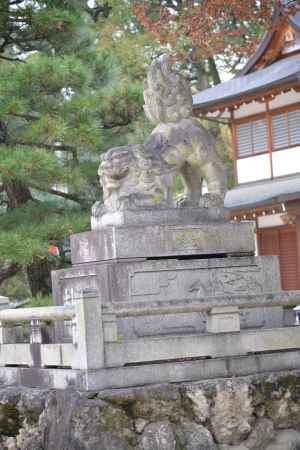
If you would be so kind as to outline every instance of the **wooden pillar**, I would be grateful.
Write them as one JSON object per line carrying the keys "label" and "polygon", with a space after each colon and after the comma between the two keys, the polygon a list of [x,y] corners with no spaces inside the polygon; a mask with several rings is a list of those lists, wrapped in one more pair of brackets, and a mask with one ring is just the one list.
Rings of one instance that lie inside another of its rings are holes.
{"label": "wooden pillar", "polygon": [[295,217],[296,232],[297,240],[297,252],[298,266],[297,268],[299,276],[299,287],[298,287],[300,290],[300,200],[293,200],[295,201],[286,202],[285,204],[286,210],[288,214]]}
{"label": "wooden pillar", "polygon": [[238,157],[238,147],[237,134],[236,125],[234,121],[234,111],[233,108],[230,112],[231,116],[231,131],[232,135],[233,151],[233,172],[235,185],[239,184],[238,183],[237,161]]}
{"label": "wooden pillar", "polygon": [[273,148],[273,142],[272,123],[272,118],[270,113],[269,102],[270,101],[266,101],[265,106],[266,104],[266,114],[268,133],[268,148],[270,163],[270,167],[271,179],[273,179],[273,154],[272,156]]}
{"label": "wooden pillar", "polygon": [[297,243],[297,247],[298,265],[299,283],[299,289],[300,287],[300,215],[297,215],[296,218],[296,225]]}

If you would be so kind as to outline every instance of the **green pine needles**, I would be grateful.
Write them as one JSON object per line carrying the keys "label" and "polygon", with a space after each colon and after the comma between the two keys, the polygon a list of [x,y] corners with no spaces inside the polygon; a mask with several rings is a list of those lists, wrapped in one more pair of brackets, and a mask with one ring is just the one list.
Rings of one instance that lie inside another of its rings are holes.
{"label": "green pine needles", "polygon": [[[140,42],[131,26],[133,18],[127,1],[113,2],[111,8],[92,7],[90,2],[78,0],[26,0],[22,1],[0,0],[0,245],[0,293],[2,281],[24,269],[27,274],[32,294],[49,294],[51,286],[48,278],[52,267],[64,267],[68,262],[65,252],[70,234],[88,230],[91,205],[101,198],[101,190],[97,176],[100,154],[112,146],[126,143],[142,132],[145,125],[142,110],[142,82],[145,72],[146,52],[142,51],[145,47],[145,40]],[[53,245],[58,247],[60,255],[54,257],[49,250]]]}

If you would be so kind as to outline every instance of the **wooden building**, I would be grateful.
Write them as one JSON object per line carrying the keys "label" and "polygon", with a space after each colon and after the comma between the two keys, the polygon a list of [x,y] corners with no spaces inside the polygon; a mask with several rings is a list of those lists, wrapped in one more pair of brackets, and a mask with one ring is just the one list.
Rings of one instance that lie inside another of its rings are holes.
{"label": "wooden building", "polygon": [[232,218],[236,220],[252,220],[256,222],[256,230],[258,255],[279,255],[283,289],[300,289],[300,11],[290,16],[283,7],[276,10],[272,28],[264,37],[256,52],[250,59],[242,71],[233,79],[194,95],[194,115],[226,118],[231,122],[234,160],[235,187],[228,192],[225,199],[225,206],[231,210]]}

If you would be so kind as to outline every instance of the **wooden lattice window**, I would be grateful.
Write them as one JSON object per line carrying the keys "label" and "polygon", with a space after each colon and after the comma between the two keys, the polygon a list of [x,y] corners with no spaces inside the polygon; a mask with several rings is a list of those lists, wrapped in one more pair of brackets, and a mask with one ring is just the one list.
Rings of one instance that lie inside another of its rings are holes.
{"label": "wooden lattice window", "polygon": [[273,149],[276,150],[293,147],[294,146],[300,145],[300,109],[293,110],[272,116],[272,129],[273,145]]}
{"label": "wooden lattice window", "polygon": [[250,122],[244,123],[237,125],[237,135],[238,153],[238,157],[244,157],[262,153],[268,151],[268,131],[267,120],[264,118]]}

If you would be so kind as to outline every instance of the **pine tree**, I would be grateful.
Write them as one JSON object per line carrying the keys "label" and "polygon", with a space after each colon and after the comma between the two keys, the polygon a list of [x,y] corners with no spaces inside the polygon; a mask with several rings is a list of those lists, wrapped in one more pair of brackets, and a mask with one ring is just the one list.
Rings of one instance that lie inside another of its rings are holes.
{"label": "pine tree", "polygon": [[[137,42],[131,52],[129,48],[134,42],[129,17],[124,14],[129,9],[126,1],[96,4],[92,9],[87,1],[75,0],[0,0],[0,202],[0,282],[25,267],[33,296],[39,292],[46,294],[50,291],[49,274],[54,261],[66,264],[64,243],[70,234],[88,229],[91,204],[102,196],[96,174],[100,154],[110,146],[126,143],[144,127],[142,116],[142,80],[144,76],[145,60]],[[56,247],[61,251],[59,260],[50,250]]]}

